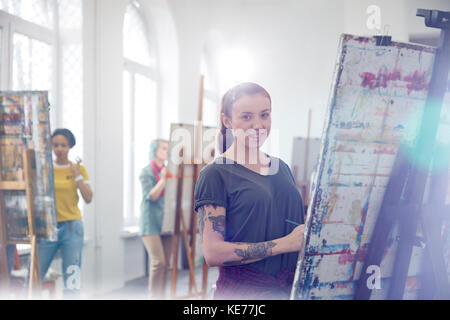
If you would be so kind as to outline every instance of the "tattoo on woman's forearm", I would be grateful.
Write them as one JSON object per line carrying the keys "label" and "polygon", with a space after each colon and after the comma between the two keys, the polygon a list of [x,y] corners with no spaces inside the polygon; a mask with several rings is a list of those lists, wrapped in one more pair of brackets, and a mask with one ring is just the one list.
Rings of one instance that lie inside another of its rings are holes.
{"label": "tattoo on woman's forearm", "polygon": [[269,241],[261,243],[248,244],[246,249],[234,249],[235,254],[243,258],[239,261],[234,261],[224,262],[223,265],[228,265],[226,266],[244,264],[247,260],[262,259],[268,257],[272,255],[272,248],[276,246],[276,243],[273,241]]}
{"label": "tattoo on woman's forearm", "polygon": [[209,216],[208,218],[212,223],[213,230],[217,232],[222,235],[222,236],[225,240],[225,216],[223,215],[219,215],[221,216]]}
{"label": "tattoo on woman's forearm", "polygon": [[206,213],[205,206],[203,206],[198,209],[198,225],[200,232],[201,237],[203,234],[204,227],[205,223],[205,219]]}

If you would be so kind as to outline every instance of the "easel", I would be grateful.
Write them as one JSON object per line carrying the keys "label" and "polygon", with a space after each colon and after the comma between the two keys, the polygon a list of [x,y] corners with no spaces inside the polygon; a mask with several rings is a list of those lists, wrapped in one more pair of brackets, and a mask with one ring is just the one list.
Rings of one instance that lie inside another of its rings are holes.
{"label": "easel", "polygon": [[[420,157],[413,161],[409,160],[407,155],[411,150],[403,146],[399,148],[373,234],[368,252],[363,266],[354,299],[363,300],[370,299],[371,291],[366,283],[370,275],[365,272],[372,265],[380,266],[390,232],[397,221],[400,228],[397,250],[387,299],[399,299],[403,298],[413,247],[418,245],[425,246],[425,266],[424,275],[421,280],[422,285],[419,294],[420,299],[450,299],[450,288],[440,238],[442,221],[449,218],[444,216],[445,212],[449,212],[450,206],[444,206],[448,180],[448,162],[444,168],[446,174],[439,174],[436,169],[440,153],[435,144],[436,137],[443,100],[446,90],[450,67],[450,12],[418,9],[416,15],[424,17],[426,26],[441,29],[440,42],[437,50],[427,99],[416,147],[412,152]],[[433,169],[430,181],[432,187],[428,203],[424,205],[423,201],[430,165]],[[421,239],[416,237],[419,224],[425,237]]]}
{"label": "easel", "polygon": [[[40,272],[37,245],[37,240],[35,231],[33,189],[33,183],[35,175],[35,158],[34,151],[30,149],[26,149],[23,152],[24,181],[0,181],[0,220],[1,224],[0,233],[0,279],[3,289],[7,292],[9,289],[9,278],[6,251],[6,246],[13,244],[24,244],[31,245],[31,257],[28,296],[31,298],[35,292],[39,293],[41,286]],[[30,241],[16,241],[8,240],[8,236],[4,203],[4,191],[25,191],[27,203],[27,212],[29,236]],[[1,172],[1,163],[0,170]]]}
{"label": "easel", "polygon": [[[176,199],[175,228],[173,238],[172,262],[171,299],[186,299],[199,297],[206,298],[207,290],[207,285],[208,267],[205,261],[203,263],[202,290],[198,291],[195,275],[195,258],[197,227],[197,222],[196,215],[194,211],[194,196],[195,186],[201,169],[205,164],[203,160],[201,147],[202,135],[203,92],[204,84],[204,76],[202,75],[200,79],[200,88],[197,124],[194,130],[195,132],[194,155],[193,159],[189,159],[189,165],[193,166],[193,174],[190,219],[190,229],[188,230],[182,210],[182,203],[183,183],[184,171],[186,165],[184,159],[184,148],[180,152],[180,157],[183,161],[178,165],[178,175]],[[176,296],[176,289],[178,270],[178,252],[180,237],[180,231],[184,241],[189,268],[189,281],[188,294],[185,296]]]}
{"label": "easel", "polygon": [[303,168],[303,174],[301,180],[297,180],[298,172],[299,169],[298,166],[294,166],[293,170],[293,174],[295,178],[297,187],[299,188],[303,201],[305,207],[307,207],[309,203],[309,193],[310,189],[311,177],[308,177],[308,169],[309,169],[308,165],[309,161],[310,145],[310,133],[311,123],[312,111],[310,108],[308,114],[307,134],[305,144],[305,154]]}

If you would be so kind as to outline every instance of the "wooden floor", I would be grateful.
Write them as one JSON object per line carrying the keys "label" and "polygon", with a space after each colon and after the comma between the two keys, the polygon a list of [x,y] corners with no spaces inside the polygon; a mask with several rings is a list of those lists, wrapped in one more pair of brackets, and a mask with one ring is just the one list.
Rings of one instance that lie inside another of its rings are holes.
{"label": "wooden floor", "polygon": [[[121,288],[105,294],[99,295],[91,294],[82,289],[80,299],[85,300],[144,300],[148,299],[148,277],[143,277],[128,282]],[[24,269],[20,278],[10,280],[12,291],[6,294],[0,293],[0,300],[25,300],[29,298],[27,293],[28,291],[24,281],[26,278],[27,269]],[[48,300],[58,300],[62,299],[62,281],[60,276],[53,286],[45,286],[39,299]],[[176,298],[188,295],[189,277],[189,269],[178,270],[178,276],[176,294]],[[218,277],[218,268],[209,268],[208,273],[207,295],[206,299],[212,299],[213,295],[213,288]],[[195,269],[197,288],[201,291],[202,285],[202,267],[200,266]],[[166,299],[170,299],[171,285],[171,274],[172,270],[170,268],[166,292]],[[53,294],[50,296],[50,287]]]}
{"label": "wooden floor", "polygon": [[[109,300],[143,300],[147,299],[148,289],[148,277],[144,277],[127,282],[124,287],[107,294],[100,296],[93,297],[94,299]],[[179,270],[178,275],[176,295],[178,297],[187,295],[188,291],[189,277],[189,270]],[[212,299],[213,293],[213,287],[215,284],[218,277],[218,268],[209,268],[208,273],[208,286],[207,284],[208,292],[207,299]],[[202,266],[196,268],[196,277],[198,290],[201,290],[202,282]],[[171,270],[169,270],[169,279],[166,291],[166,299],[170,299],[170,282]]]}

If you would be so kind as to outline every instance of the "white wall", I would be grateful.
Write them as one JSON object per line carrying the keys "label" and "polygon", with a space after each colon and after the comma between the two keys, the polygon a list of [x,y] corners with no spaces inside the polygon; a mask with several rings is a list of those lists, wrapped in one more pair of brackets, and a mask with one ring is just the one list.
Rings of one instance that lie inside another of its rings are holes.
{"label": "white wall", "polygon": [[[124,236],[123,223],[123,183],[122,179],[123,165],[123,90],[123,37],[122,32],[125,10],[128,0],[84,0],[84,122],[85,150],[84,162],[89,171],[94,193],[94,201],[85,207],[83,219],[87,241],[83,254],[82,281],[84,296],[100,295],[122,287],[126,281],[141,277],[145,274],[145,266],[143,244],[138,236]],[[176,33],[169,11],[164,0],[142,1],[144,13],[151,21],[150,25],[156,42],[161,44],[156,48],[160,67],[160,98],[158,102],[161,107],[159,134],[164,138],[164,132],[168,132],[170,121],[177,121],[176,115],[178,100],[177,90],[178,67],[177,63],[178,53]]]}
{"label": "white wall", "polygon": [[85,53],[84,96],[86,167],[90,170],[93,184],[94,196],[93,203],[85,208],[84,219],[89,241],[85,249],[83,273],[83,282],[86,286],[87,292],[106,292],[122,286],[124,282],[124,269],[122,261],[124,260],[124,245],[120,236],[122,229],[122,170],[123,166],[122,159],[122,67],[123,63],[122,44],[122,32],[123,18],[126,0],[85,0],[84,4],[85,8],[84,49]]}

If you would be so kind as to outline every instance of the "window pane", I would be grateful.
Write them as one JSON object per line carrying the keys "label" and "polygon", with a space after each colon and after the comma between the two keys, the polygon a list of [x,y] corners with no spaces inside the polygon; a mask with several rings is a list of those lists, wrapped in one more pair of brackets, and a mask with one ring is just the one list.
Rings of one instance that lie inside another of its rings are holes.
{"label": "window pane", "polygon": [[135,216],[132,214],[133,202],[132,198],[133,173],[134,171],[132,165],[133,147],[133,137],[131,129],[132,127],[132,98],[131,94],[132,84],[132,76],[128,71],[124,71],[123,76],[123,104],[124,108],[123,113],[123,126],[124,138],[123,142],[124,152],[124,159],[123,157],[124,164],[123,179],[124,187],[123,202],[124,224],[126,226],[133,225],[133,221],[130,221],[130,217]]}
{"label": "window pane", "polygon": [[58,6],[59,30],[61,32],[68,30],[68,31],[73,30],[81,30],[83,21],[82,12],[82,0],[58,0]]}
{"label": "window pane", "polygon": [[141,75],[135,75],[135,99],[134,122],[134,175],[134,184],[135,188],[134,195],[134,213],[136,218],[140,216],[139,207],[142,198],[142,193],[139,176],[142,169],[149,164],[149,147],[152,140],[156,138],[156,86],[154,81]]}
{"label": "window pane", "polygon": [[150,49],[149,45],[147,27],[138,10],[131,4],[126,7],[127,9],[125,15],[123,32],[124,44],[124,57],[141,64],[148,66],[153,66],[154,62],[150,55]]}
{"label": "window pane", "polygon": [[15,33],[13,37],[13,90],[51,90],[52,60],[52,53],[51,46],[41,41],[35,40],[21,34]]}
{"label": "window pane", "polygon": [[0,0],[0,9],[4,10],[11,14],[21,17],[23,19],[51,29],[52,29],[54,25],[53,4],[53,0]]}
{"label": "window pane", "polygon": [[60,60],[58,73],[59,75],[59,83],[62,84],[59,89],[60,97],[58,105],[58,111],[63,115],[57,118],[63,123],[57,123],[57,126],[69,128],[75,135],[77,139],[77,144],[71,151],[71,156],[73,159],[77,156],[83,158],[83,147],[84,143],[83,134],[83,59],[82,32],[83,17],[82,16],[82,0],[58,0],[57,5],[59,21],[59,48]]}

